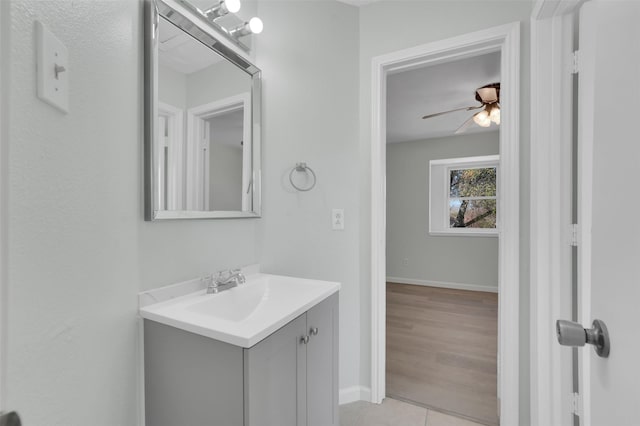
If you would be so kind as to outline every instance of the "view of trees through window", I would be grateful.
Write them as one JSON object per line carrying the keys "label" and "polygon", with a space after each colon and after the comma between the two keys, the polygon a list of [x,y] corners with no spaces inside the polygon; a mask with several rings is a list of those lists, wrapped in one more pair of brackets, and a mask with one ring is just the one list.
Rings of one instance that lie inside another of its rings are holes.
{"label": "view of trees through window", "polygon": [[496,214],[497,208],[496,185],[497,167],[488,167],[486,168],[463,168],[450,170],[449,202],[450,220],[450,228],[496,228]]}

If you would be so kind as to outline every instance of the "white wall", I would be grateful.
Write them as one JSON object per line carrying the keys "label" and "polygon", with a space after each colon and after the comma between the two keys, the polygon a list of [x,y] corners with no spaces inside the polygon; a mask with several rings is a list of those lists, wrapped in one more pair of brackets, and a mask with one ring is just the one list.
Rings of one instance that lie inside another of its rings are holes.
{"label": "white wall", "polygon": [[[3,23],[10,25],[10,51],[3,54],[3,72],[10,72],[9,172],[8,311],[9,328],[7,406],[20,411],[25,425],[112,426],[137,424],[136,296],[139,291],[179,281],[222,268],[259,261],[256,243],[259,220],[189,221],[150,223],[143,221],[142,172],[142,55],[141,4],[134,1],[62,1],[14,0]],[[68,46],[70,58],[70,113],[65,115],[36,99],[34,19],[40,19]]]}
{"label": "white wall", "polygon": [[[266,271],[338,281],[342,283],[340,298],[340,387],[360,385],[360,283],[358,259],[359,246],[358,163],[358,9],[341,3],[326,1],[269,1],[259,4],[259,16],[268,24],[256,40],[258,67],[262,68],[264,79],[263,143],[264,218],[258,239],[263,245],[261,261]],[[292,189],[288,181],[289,170],[303,160],[317,173],[317,185],[311,192],[298,192]],[[331,231],[331,208],[345,208],[346,227],[344,231]]]}
{"label": "white wall", "polygon": [[187,76],[187,107],[190,108],[199,106],[230,97],[245,93],[251,93],[252,79],[250,75],[241,70],[231,63],[225,61],[216,63],[202,70],[192,73]]}
{"label": "white wall", "polygon": [[370,234],[371,216],[369,211],[371,186],[370,181],[371,77],[371,61],[374,57],[410,47],[516,21],[522,21],[521,54],[521,129],[520,150],[521,156],[520,179],[521,185],[520,206],[521,216],[520,275],[521,313],[520,334],[520,386],[520,426],[526,426],[529,422],[529,267],[528,209],[529,187],[529,95],[529,20],[533,2],[525,0],[473,1],[454,0],[432,1],[385,0],[360,7],[360,164],[359,173],[361,184],[359,191],[361,214],[360,230],[361,234],[360,249],[362,348],[361,376],[364,385],[369,385],[370,367],[370,319],[371,315],[370,268]]}
{"label": "white wall", "polygon": [[499,154],[499,132],[489,132],[430,139],[426,140],[387,144],[387,276],[411,280],[470,285],[498,289],[498,237],[433,236],[428,234],[429,212],[429,160]]}
{"label": "white wall", "polygon": [[210,210],[220,210],[237,211],[242,210],[242,196],[243,192],[242,183],[243,150],[239,145],[240,136],[237,141],[238,147],[222,142],[212,132],[210,140],[209,151],[209,158],[210,164],[209,169],[210,183],[209,192]]}
{"label": "white wall", "polygon": [[158,79],[159,83],[158,88],[158,99],[159,101],[184,110],[187,106],[187,75],[181,73],[159,63],[158,68]]}
{"label": "white wall", "polygon": [[163,65],[159,64],[159,83],[158,96],[160,101],[167,103],[178,108],[186,109],[199,106],[244,93],[251,93],[252,77],[228,62],[220,62],[190,74],[183,74]]}

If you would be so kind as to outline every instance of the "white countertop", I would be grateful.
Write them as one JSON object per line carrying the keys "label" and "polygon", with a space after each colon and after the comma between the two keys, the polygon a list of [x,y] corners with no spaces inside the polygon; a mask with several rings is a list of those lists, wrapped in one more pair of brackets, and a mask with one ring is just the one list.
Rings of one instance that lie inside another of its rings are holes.
{"label": "white countertop", "polygon": [[[193,288],[202,287],[192,281],[140,294],[141,306],[138,313],[144,318],[238,346],[249,348],[331,295],[339,291],[341,283],[266,274],[257,273],[247,276],[246,283],[217,294],[207,294],[204,288],[193,292]],[[146,305],[142,300],[159,299],[153,293],[168,295],[169,288],[172,299]],[[187,289],[189,294],[179,295],[182,288]]]}

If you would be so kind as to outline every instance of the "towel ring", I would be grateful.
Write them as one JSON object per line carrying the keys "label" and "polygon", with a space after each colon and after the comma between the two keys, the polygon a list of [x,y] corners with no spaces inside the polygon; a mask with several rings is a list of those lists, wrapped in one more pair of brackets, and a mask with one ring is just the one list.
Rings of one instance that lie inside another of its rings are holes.
{"label": "towel ring", "polygon": [[[296,163],[296,167],[292,168],[289,174],[289,180],[292,186],[299,191],[303,191],[304,192],[309,191],[315,187],[317,179],[315,172],[303,162],[299,163]],[[313,178],[312,184],[306,188],[298,187],[293,181],[293,173],[297,171],[298,172],[304,172],[306,173],[310,172]]]}

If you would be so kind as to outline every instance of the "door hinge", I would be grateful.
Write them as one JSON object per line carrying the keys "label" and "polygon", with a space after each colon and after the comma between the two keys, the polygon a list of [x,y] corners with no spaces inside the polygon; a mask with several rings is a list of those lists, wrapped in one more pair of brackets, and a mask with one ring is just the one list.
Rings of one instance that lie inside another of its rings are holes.
{"label": "door hinge", "polygon": [[579,73],[579,50],[577,50],[571,53],[571,74],[575,74]]}
{"label": "door hinge", "polygon": [[571,393],[570,395],[571,413],[577,416],[581,416],[582,410],[582,401],[579,393]]}
{"label": "door hinge", "polygon": [[569,227],[569,245],[572,246],[578,246],[580,242],[580,237],[579,228],[578,224],[570,224]]}

